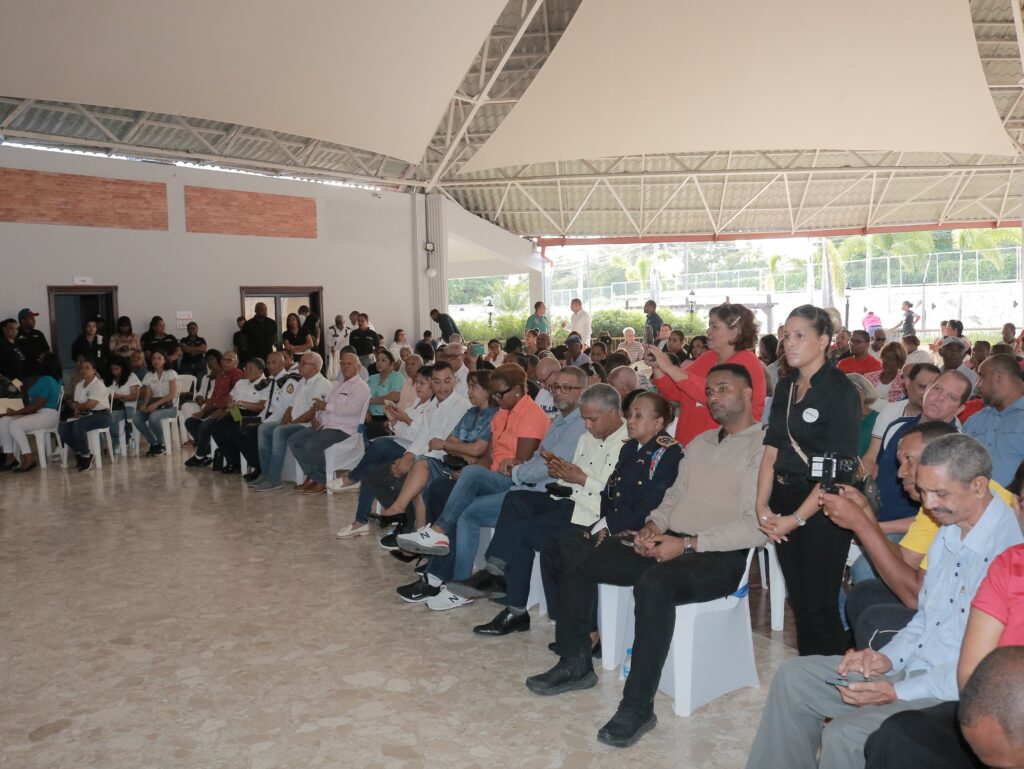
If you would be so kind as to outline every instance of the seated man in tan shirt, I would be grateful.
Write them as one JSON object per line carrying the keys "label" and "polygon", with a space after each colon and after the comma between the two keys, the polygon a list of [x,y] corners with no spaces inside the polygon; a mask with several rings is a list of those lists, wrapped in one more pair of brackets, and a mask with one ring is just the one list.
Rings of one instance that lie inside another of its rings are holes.
{"label": "seated man in tan shirt", "polygon": [[634,547],[624,547],[624,540],[601,531],[588,537],[590,547],[576,563],[563,563],[559,581],[559,616],[556,628],[556,643],[561,659],[550,671],[527,679],[526,686],[537,694],[550,695],[595,686],[597,679],[592,667],[590,630],[597,582],[634,587],[636,628],[631,669],[617,713],[598,733],[599,742],[626,748],[657,724],[652,704],[674,632],[675,606],[723,598],[736,590],[745,568],[747,549],[766,544],[755,515],[756,480],[763,451],[761,428],[752,415],[753,388],[749,373],[741,365],[721,364],[709,370],[705,398],[710,413],[722,427],[701,433],[688,445],[675,482],[634,539]]}

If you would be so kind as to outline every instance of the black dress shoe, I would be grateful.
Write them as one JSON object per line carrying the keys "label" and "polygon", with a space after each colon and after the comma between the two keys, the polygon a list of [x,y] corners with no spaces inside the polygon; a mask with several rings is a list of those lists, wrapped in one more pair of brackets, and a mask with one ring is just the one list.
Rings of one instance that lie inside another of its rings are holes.
{"label": "black dress shoe", "polygon": [[632,746],[645,734],[654,728],[657,723],[657,718],[652,709],[648,711],[641,711],[620,706],[609,722],[600,729],[597,736],[598,741],[611,746],[624,748]]}
{"label": "black dress shoe", "polygon": [[376,516],[377,519],[382,528],[386,528],[393,525],[405,525],[407,518],[404,513],[399,513],[399,514],[387,516]]}
{"label": "black dress shoe", "polygon": [[34,462],[22,468],[20,465],[14,465],[12,473],[25,473],[34,470],[38,467],[38,462]]}
{"label": "black dress shoe", "polygon": [[243,476],[243,478],[247,483],[251,483],[259,478],[262,472],[258,469],[253,469],[248,473]]}
{"label": "black dress shoe", "polygon": [[[423,557],[413,554],[407,553],[399,549],[389,550],[389,554],[396,559],[404,563],[408,563]],[[422,576],[422,572],[419,572]]]}
{"label": "black dress shoe", "polygon": [[203,457],[198,455],[194,455],[184,462],[184,466],[191,468],[201,467],[210,463],[209,457]]}
{"label": "black dress shoe", "polygon": [[220,471],[223,474],[240,474],[240,466],[232,464],[225,464]]}
{"label": "black dress shoe", "polygon": [[473,633],[492,636],[503,636],[513,632],[522,632],[530,630],[530,617],[527,611],[517,615],[507,608],[499,613],[490,623],[473,627]]}
{"label": "black dress shoe", "polygon": [[[598,640],[597,644],[592,647],[592,658],[598,658],[602,657],[602,649],[600,640]],[[562,657],[557,642],[552,642],[548,644],[548,649],[557,656]]]}
{"label": "black dress shoe", "polygon": [[10,471],[14,470],[20,466],[18,462],[12,462],[12,463],[0,465],[0,471]]}
{"label": "black dress shoe", "polygon": [[94,461],[94,456],[90,455],[86,457],[79,457],[77,464],[77,468],[79,472],[87,471],[92,468],[95,460]]}
{"label": "black dress shoe", "polygon": [[545,696],[561,694],[569,691],[587,689],[596,685],[598,679],[589,658],[583,658],[575,661],[560,660],[555,666],[545,673],[533,676],[526,680],[526,686],[534,693]]}

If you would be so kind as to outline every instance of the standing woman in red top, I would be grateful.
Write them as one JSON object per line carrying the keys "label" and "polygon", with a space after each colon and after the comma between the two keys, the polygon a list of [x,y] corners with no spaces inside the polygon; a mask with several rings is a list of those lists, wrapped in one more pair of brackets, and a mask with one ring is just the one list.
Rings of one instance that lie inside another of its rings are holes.
{"label": "standing woman in red top", "polygon": [[757,325],[752,311],[741,304],[726,303],[710,309],[707,333],[708,350],[684,369],[673,365],[666,354],[653,345],[647,348],[646,359],[651,366],[654,382],[659,392],[667,399],[679,403],[678,422],[675,439],[685,447],[697,435],[718,425],[706,407],[705,393],[706,377],[712,367],[726,362],[743,366],[750,374],[753,384],[753,415],[759,422],[763,413],[766,394],[764,368],[754,352],[757,341]]}

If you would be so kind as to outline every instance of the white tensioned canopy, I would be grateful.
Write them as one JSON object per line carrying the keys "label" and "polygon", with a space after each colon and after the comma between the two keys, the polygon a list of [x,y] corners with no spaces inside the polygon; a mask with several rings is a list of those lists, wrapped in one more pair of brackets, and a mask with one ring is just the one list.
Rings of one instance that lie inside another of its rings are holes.
{"label": "white tensioned canopy", "polygon": [[437,190],[484,218],[518,234],[550,237],[738,237],[755,233],[789,234],[1017,223],[1021,218],[1021,142],[1024,131],[1024,29],[1018,0],[925,0],[841,2],[706,0],[509,0],[300,0],[284,6],[263,0],[162,4],[112,0],[8,0],[0,33],[0,106],[0,132],[10,142],[39,143],[406,190]]}

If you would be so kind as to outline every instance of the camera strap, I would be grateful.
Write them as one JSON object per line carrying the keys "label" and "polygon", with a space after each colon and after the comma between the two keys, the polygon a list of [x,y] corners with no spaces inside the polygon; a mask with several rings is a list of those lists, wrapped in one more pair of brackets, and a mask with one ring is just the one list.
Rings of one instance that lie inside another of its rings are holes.
{"label": "camera strap", "polygon": [[806,454],[801,448],[792,435],[790,428],[790,424],[791,408],[796,394],[797,384],[794,380],[791,387],[787,404],[786,421],[787,435],[793,450],[806,465],[810,467],[809,459]]}

